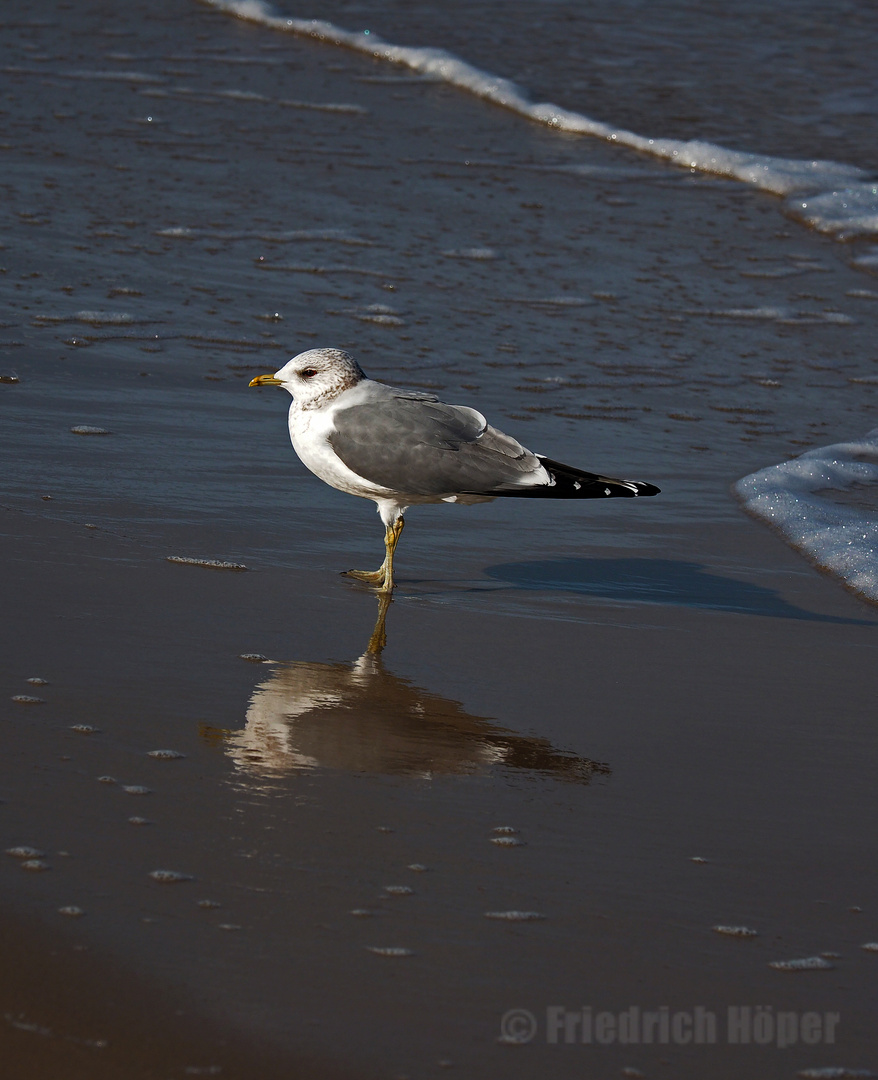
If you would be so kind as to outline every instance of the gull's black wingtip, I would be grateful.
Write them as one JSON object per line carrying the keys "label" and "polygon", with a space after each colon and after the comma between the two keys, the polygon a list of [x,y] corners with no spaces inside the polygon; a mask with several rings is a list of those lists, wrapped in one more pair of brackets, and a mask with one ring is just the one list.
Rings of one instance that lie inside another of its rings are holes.
{"label": "gull's black wingtip", "polygon": [[658,495],[661,489],[651,483],[607,477],[575,468],[538,455],[542,465],[548,475],[548,482],[527,484],[476,491],[468,491],[460,493],[498,497],[567,499],[598,499],[618,497],[627,498]]}
{"label": "gull's black wingtip", "polygon": [[563,498],[600,498],[615,497],[630,498],[642,496],[653,496],[660,493],[660,488],[647,482],[620,479],[592,473],[554,461],[541,456],[541,463],[550,476],[550,485],[537,489],[548,497]]}

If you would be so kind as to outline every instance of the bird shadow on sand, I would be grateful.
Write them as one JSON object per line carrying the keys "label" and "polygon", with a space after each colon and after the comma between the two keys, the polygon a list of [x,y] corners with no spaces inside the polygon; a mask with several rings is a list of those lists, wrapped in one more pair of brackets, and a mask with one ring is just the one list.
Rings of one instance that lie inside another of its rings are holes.
{"label": "bird shadow on sand", "polygon": [[244,727],[234,731],[204,728],[201,735],[210,741],[220,742],[241,776],[257,783],[297,772],[324,769],[371,774],[398,775],[427,779],[442,775],[482,775],[500,770],[506,773],[526,771],[562,781],[587,784],[595,774],[610,774],[609,766],[555,747],[549,740],[508,730],[494,720],[469,714],[460,703],[420,687],[388,670],[380,657],[387,638],[385,622],[391,598],[381,596],[377,621],[365,652],[353,662],[318,662],[301,660],[283,663],[266,662],[263,676],[251,693]]}
{"label": "bird shadow on sand", "polygon": [[634,558],[569,558],[564,559],[500,564],[486,568],[485,573],[491,579],[504,582],[516,589],[535,591],[561,591],[615,601],[677,606],[758,616],[812,621],[845,625],[878,626],[876,620],[848,618],[812,612],[789,603],[776,590],[716,574],[699,563],[662,559]]}

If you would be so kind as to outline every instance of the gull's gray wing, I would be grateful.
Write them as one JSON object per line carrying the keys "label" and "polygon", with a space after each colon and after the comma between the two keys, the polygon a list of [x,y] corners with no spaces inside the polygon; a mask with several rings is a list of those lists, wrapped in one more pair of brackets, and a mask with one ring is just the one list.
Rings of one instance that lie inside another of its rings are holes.
{"label": "gull's gray wing", "polygon": [[334,416],[335,431],[329,437],[330,444],[343,463],[359,476],[403,495],[438,496],[469,492],[483,495],[549,482],[539,458],[510,437],[488,425],[481,414],[465,406],[453,406],[423,397],[407,397],[391,395],[338,410]]}

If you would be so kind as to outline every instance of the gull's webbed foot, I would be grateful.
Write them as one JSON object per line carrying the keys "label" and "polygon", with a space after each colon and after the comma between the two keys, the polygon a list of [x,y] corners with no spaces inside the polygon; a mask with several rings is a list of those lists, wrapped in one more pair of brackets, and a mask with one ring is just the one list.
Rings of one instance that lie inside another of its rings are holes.
{"label": "gull's webbed foot", "polygon": [[342,572],[343,576],[348,576],[370,584],[383,585],[386,576],[384,566],[373,572],[353,570]]}

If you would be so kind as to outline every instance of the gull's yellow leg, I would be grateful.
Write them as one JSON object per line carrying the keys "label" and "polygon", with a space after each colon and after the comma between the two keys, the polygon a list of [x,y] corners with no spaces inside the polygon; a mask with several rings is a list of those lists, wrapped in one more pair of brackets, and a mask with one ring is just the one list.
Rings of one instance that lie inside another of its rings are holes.
{"label": "gull's yellow leg", "polygon": [[393,588],[392,571],[393,554],[404,526],[404,519],[400,516],[394,523],[386,527],[385,540],[385,560],[377,571],[372,572],[353,570],[342,572],[346,575],[367,583],[381,586],[381,592],[391,592]]}
{"label": "gull's yellow leg", "polygon": [[387,528],[385,540],[386,554],[383,566],[384,572],[384,580],[379,591],[383,593],[391,594],[394,587],[393,576],[393,559],[395,550],[404,527],[404,519],[401,515],[392,525]]}

